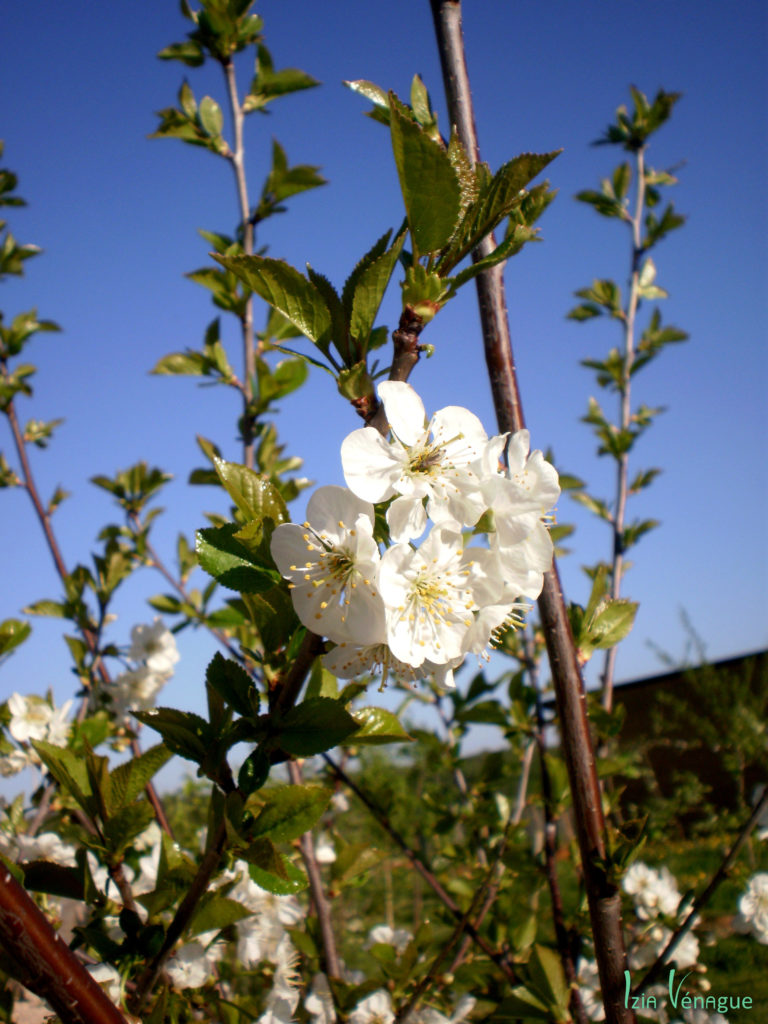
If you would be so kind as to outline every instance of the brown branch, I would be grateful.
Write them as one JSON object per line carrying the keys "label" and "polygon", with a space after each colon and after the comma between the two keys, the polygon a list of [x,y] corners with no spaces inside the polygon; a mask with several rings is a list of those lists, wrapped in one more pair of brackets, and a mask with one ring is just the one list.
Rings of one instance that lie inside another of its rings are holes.
{"label": "brown branch", "polygon": [[0,944],[23,975],[23,984],[40,997],[47,1001],[65,1024],[126,1024],[125,1018],[51,926],[42,912],[23,888],[5,868],[0,868]]}
{"label": "brown branch", "polygon": [[[596,954],[608,1024],[629,1024],[635,1020],[633,1012],[624,1006],[624,973],[626,962],[621,922],[621,900],[618,888],[608,877],[606,866],[605,828],[592,744],[587,721],[584,686],[555,562],[545,577],[539,607],[555,689],[563,745],[570,783]],[[497,266],[477,276],[476,280],[487,366],[500,432],[521,430],[525,425],[512,352],[501,266]],[[440,56],[450,118],[472,162],[480,159],[461,29],[461,6],[459,0],[430,0]],[[472,256],[475,261],[492,251],[496,244],[490,235]]]}
{"label": "brown branch", "polygon": [[425,863],[391,824],[386,814],[332,759],[327,753],[321,755],[337,778],[344,782],[369,810],[378,823],[403,852],[413,867],[429,885],[456,920],[462,922],[462,927],[480,947],[483,951],[502,971],[510,982],[515,982],[514,972],[503,956],[493,949],[463,912]]}
{"label": "brown branch", "polygon": [[[325,893],[321,873],[315,852],[312,831],[307,831],[299,838],[300,849],[307,872],[310,892],[315,908],[320,928],[324,962],[323,967],[325,974],[331,978],[341,979],[341,967],[331,917],[330,903]],[[288,772],[291,783],[295,785],[302,785],[302,774],[300,766],[297,762],[291,760],[288,764]]]}

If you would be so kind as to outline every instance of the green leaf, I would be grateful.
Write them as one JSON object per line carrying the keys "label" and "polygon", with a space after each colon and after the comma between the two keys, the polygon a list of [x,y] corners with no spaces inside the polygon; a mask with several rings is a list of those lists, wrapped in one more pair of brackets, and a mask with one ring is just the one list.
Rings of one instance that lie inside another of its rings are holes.
{"label": "green leaf", "polygon": [[233,660],[225,658],[217,651],[206,669],[206,681],[237,713],[245,717],[259,715],[259,695],[254,682],[246,671]]}
{"label": "green leaf", "polygon": [[406,232],[402,231],[394,240],[392,246],[380,256],[366,263],[364,259],[354,273],[354,286],[350,317],[350,335],[364,346],[371,332],[385,292],[405,241]]}
{"label": "green leaf", "polygon": [[247,797],[262,787],[268,779],[271,765],[269,757],[261,748],[256,748],[246,759],[243,763],[238,774],[238,786]]}
{"label": "green leaf", "polygon": [[414,247],[418,253],[430,253],[438,251],[448,242],[456,226],[460,208],[461,190],[457,174],[445,149],[412,120],[407,111],[394,94],[390,92],[390,125],[393,149]]}
{"label": "green leaf", "polygon": [[273,872],[263,868],[251,858],[252,854],[250,848],[240,855],[249,862],[249,874],[252,880],[263,889],[275,895],[293,895],[306,889],[308,885],[307,879],[303,872],[290,861],[278,855],[283,874],[279,877]]}
{"label": "green leaf", "polygon": [[313,827],[325,811],[332,795],[332,791],[324,787],[312,785],[290,785],[268,790],[266,803],[251,825],[251,833],[255,838],[266,837],[275,842],[288,841],[298,838]]}
{"label": "green leaf", "polygon": [[328,345],[327,337],[330,327],[330,313],[320,293],[315,286],[297,270],[285,262],[254,255],[225,256],[214,253],[214,258],[222,265],[233,272],[253,291],[277,310],[326,354]]}
{"label": "green leaf", "polygon": [[398,742],[410,742],[414,740],[403,728],[396,715],[386,709],[368,706],[363,708],[356,709],[353,717],[360,727],[345,742],[353,745],[368,744],[384,744]]}
{"label": "green leaf", "polygon": [[223,118],[221,109],[218,103],[209,96],[205,96],[201,101],[199,107],[199,115],[200,121],[205,131],[214,138],[220,137],[223,125]]}
{"label": "green leaf", "polygon": [[202,353],[189,350],[185,353],[178,352],[170,354],[161,358],[150,372],[156,375],[191,375],[200,376],[206,373],[206,359]]}
{"label": "green leaf", "polygon": [[199,764],[203,762],[215,739],[211,732],[209,724],[197,714],[163,707],[135,712],[135,717],[161,734],[165,745],[174,753]]}
{"label": "green leaf", "polygon": [[148,800],[140,803],[124,807],[115,814],[110,814],[103,823],[102,829],[105,840],[110,853],[120,856],[124,851],[155,819],[155,812]]}
{"label": "green leaf", "polygon": [[290,517],[284,501],[275,487],[261,475],[243,465],[229,462],[214,456],[213,463],[216,471],[227,492],[239,510],[249,522],[260,522],[265,518],[270,518],[275,525],[289,521]]}
{"label": "green leaf", "polygon": [[528,964],[528,970],[531,981],[536,990],[545,995],[552,1009],[557,1011],[556,1015],[558,1020],[566,1020],[568,1015],[569,989],[559,955],[553,950],[542,945],[536,944]]}
{"label": "green leaf", "polygon": [[31,633],[31,627],[28,623],[15,619],[6,619],[0,623],[0,657],[4,656],[24,642]]}
{"label": "green leaf", "polygon": [[250,909],[237,901],[214,893],[208,893],[203,898],[192,920],[187,933],[188,938],[211,931],[218,931],[247,917],[253,913]]}
{"label": "green leaf", "polygon": [[158,744],[114,769],[111,774],[112,807],[118,810],[131,804],[142,792],[151,778],[165,765],[172,755],[170,750],[162,744]]}
{"label": "green leaf", "polygon": [[540,1021],[551,1022],[550,1007],[525,986],[519,985],[511,989],[510,993],[487,1019],[489,1023],[507,1021],[512,1021],[516,1024],[520,1021]]}
{"label": "green leaf", "polygon": [[85,761],[69,749],[56,746],[41,740],[32,740],[32,745],[50,773],[60,786],[70,793],[76,801],[89,815],[93,815],[95,808],[89,775]]}
{"label": "green leaf", "polygon": [[240,532],[239,524],[227,524],[221,527],[203,528],[196,533],[196,552],[201,567],[223,585],[233,590],[250,594],[263,593],[273,588],[276,582],[277,574],[256,563],[255,558],[250,547],[235,535]]}
{"label": "green leaf", "polygon": [[339,744],[358,729],[358,724],[337,700],[327,697],[314,697],[306,700],[288,711],[280,724],[279,742],[283,750],[296,756],[305,757],[326,751]]}

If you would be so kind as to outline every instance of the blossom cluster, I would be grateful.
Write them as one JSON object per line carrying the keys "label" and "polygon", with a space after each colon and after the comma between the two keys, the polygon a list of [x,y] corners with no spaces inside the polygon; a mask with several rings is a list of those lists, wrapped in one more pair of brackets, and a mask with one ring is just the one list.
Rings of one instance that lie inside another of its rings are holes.
{"label": "blossom cluster", "polygon": [[13,776],[30,765],[38,765],[40,761],[30,741],[44,741],[57,746],[66,746],[70,727],[67,717],[72,704],[72,699],[57,709],[51,697],[45,699],[36,695],[24,696],[16,692],[7,699],[6,707],[9,718],[6,729],[16,745],[2,737],[2,754],[0,758],[0,776]]}
{"label": "blossom cluster", "polygon": [[[369,426],[348,434],[340,449],[347,487],[321,486],[308,502],[306,523],[279,525],[272,536],[271,551],[279,571],[291,583],[293,604],[303,625],[337,645],[325,657],[326,667],[342,679],[380,670],[405,683],[426,677],[441,685],[451,685],[453,671],[469,653],[484,656],[495,635],[520,621],[520,615],[541,592],[544,573],[551,567],[553,547],[545,520],[560,492],[557,473],[538,450],[531,453],[528,431],[489,437],[475,415],[460,406],[444,407],[427,422],[423,402],[408,383],[384,382],[378,388],[393,437],[389,440]],[[389,544],[381,553],[376,515],[384,510]],[[480,542],[471,544],[464,538],[468,530]]]}
{"label": "blossom cluster", "polygon": [[124,718],[127,713],[153,707],[158,693],[173,674],[174,668],[180,657],[174,635],[157,616],[151,624],[141,624],[134,626],[131,632],[131,643],[126,656],[133,662],[134,667],[120,674],[114,681],[110,689],[113,710],[118,718]]}

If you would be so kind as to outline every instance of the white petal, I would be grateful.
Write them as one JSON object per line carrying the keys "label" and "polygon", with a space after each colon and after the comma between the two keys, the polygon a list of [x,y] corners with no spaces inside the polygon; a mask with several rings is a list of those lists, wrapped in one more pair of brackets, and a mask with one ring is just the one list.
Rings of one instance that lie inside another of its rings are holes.
{"label": "white petal", "polygon": [[397,438],[405,445],[413,445],[426,436],[426,415],[422,400],[410,385],[403,382],[387,381],[378,385],[379,396],[384,406],[388,422]]}
{"label": "white petal", "polygon": [[357,495],[367,501],[376,502],[385,500],[395,493],[393,485],[401,475],[406,456],[402,446],[389,443],[375,428],[365,427],[352,432],[342,442],[341,451],[342,465],[347,486]]}
{"label": "white petal", "polygon": [[420,536],[424,531],[426,524],[426,513],[420,496],[400,496],[389,506],[386,517],[392,539],[396,542],[403,542]]}
{"label": "white petal", "polygon": [[309,500],[306,513],[307,520],[316,532],[321,533],[330,541],[335,544],[342,542],[360,515],[366,515],[373,523],[374,513],[371,504],[352,493],[349,489],[334,485],[319,487]]}

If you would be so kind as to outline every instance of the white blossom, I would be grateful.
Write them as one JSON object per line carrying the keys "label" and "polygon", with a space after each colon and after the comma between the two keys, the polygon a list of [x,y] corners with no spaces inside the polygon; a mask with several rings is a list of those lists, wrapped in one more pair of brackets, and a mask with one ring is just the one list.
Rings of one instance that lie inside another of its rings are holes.
{"label": "white blossom", "polygon": [[10,718],[8,729],[13,739],[20,743],[27,743],[32,740],[42,740],[57,746],[65,746],[69,733],[69,724],[66,719],[72,704],[71,699],[57,709],[51,703],[35,696],[26,697],[14,692],[7,701]]}
{"label": "white blossom", "polygon": [[316,973],[313,978],[311,987],[304,1001],[304,1007],[310,1015],[312,1024],[334,1024],[337,1018],[328,980],[326,975],[322,973]]}
{"label": "white blossom", "polygon": [[359,1002],[349,1015],[348,1020],[350,1024],[392,1024],[394,1017],[390,996],[386,990],[380,988]]}
{"label": "white blossom", "polygon": [[64,866],[76,866],[75,847],[63,841],[56,833],[46,832],[31,836],[21,833],[16,836],[16,843],[18,854],[18,859],[23,862],[28,862],[36,860],[43,860]]}
{"label": "white blossom", "polygon": [[117,1005],[119,1005],[121,996],[121,978],[119,972],[112,966],[106,963],[86,965],[86,969],[91,976],[102,988],[109,999]]}
{"label": "white blossom", "polygon": [[281,940],[275,952],[276,969],[274,973],[272,987],[268,995],[265,1011],[258,1019],[258,1024],[288,1024],[292,1019],[299,1001],[299,988],[301,981],[297,969],[299,961],[299,955],[286,934]]}
{"label": "white blossom", "polygon": [[320,864],[329,864],[335,862],[337,856],[330,836],[326,833],[323,833],[318,836],[314,849],[316,861]]}
{"label": "white blossom", "polygon": [[501,591],[502,583],[496,572],[493,557],[487,549],[475,548],[464,549],[461,535],[435,527],[415,552],[408,544],[396,544],[383,555],[379,577],[381,593],[387,609],[387,640],[394,657],[417,668],[427,660],[437,665],[450,663],[463,655],[462,642],[474,621],[473,614],[481,606],[493,603]]}
{"label": "white blossom", "polygon": [[666,867],[656,870],[641,862],[637,861],[630,866],[622,882],[623,890],[633,897],[638,917],[647,920],[661,915],[672,915],[677,911],[681,898],[674,877]]}
{"label": "white blossom", "polygon": [[397,659],[386,643],[363,645],[342,641],[322,658],[323,665],[338,678],[350,679],[365,675],[377,675],[381,677],[380,690],[384,689],[389,678],[406,687],[425,678],[441,689],[454,687],[453,668],[463,659],[457,658],[455,664],[435,665],[426,659],[418,668]]}
{"label": "white blossom", "polygon": [[307,521],[302,525],[286,523],[276,527],[271,540],[271,552],[281,574],[290,581],[293,603],[299,618],[306,627],[335,641],[351,639],[358,643],[375,643],[384,639],[384,610],[376,583],[380,559],[378,546],[373,537],[374,511],[372,506],[340,486],[326,486],[315,491],[307,506]]}
{"label": "white blossom", "polygon": [[381,924],[372,928],[369,932],[366,944],[366,948],[374,944],[384,944],[393,946],[398,953],[402,953],[413,938],[412,934],[406,929],[395,929],[385,924]]}
{"label": "white blossom", "polygon": [[161,676],[170,676],[180,657],[174,636],[159,617],[156,617],[152,624],[141,624],[134,626],[131,632],[131,645],[128,652],[128,657],[137,662],[143,663],[151,672]]}
{"label": "white blossom", "polygon": [[178,989],[191,988],[199,988],[214,976],[216,957],[209,954],[202,942],[197,940],[181,946],[168,960],[165,965],[165,970],[173,986]]}
{"label": "white blossom", "polygon": [[0,776],[9,777],[19,773],[32,763],[27,753],[23,749],[15,748],[4,755],[0,756]]}
{"label": "white blossom", "polygon": [[768,945],[768,873],[760,872],[751,876],[746,890],[739,899],[738,908],[738,914],[734,922],[734,927],[739,931],[751,934],[759,943]]}
{"label": "white blossom", "polygon": [[151,709],[155,705],[156,697],[169,678],[151,669],[143,664],[136,669],[123,672],[114,680],[110,693],[115,713],[118,717],[123,717],[129,712]]}
{"label": "white blossom", "polygon": [[387,512],[387,520],[393,540],[400,542],[420,536],[425,527],[427,512],[434,524],[457,530],[476,523],[486,508],[475,467],[489,441],[478,417],[462,407],[452,406],[438,411],[427,425],[423,403],[411,386],[402,382],[383,382],[378,389],[394,438],[387,442],[375,428],[365,427],[351,433],[342,444],[342,463],[347,484],[360,498],[376,503],[397,495]]}

